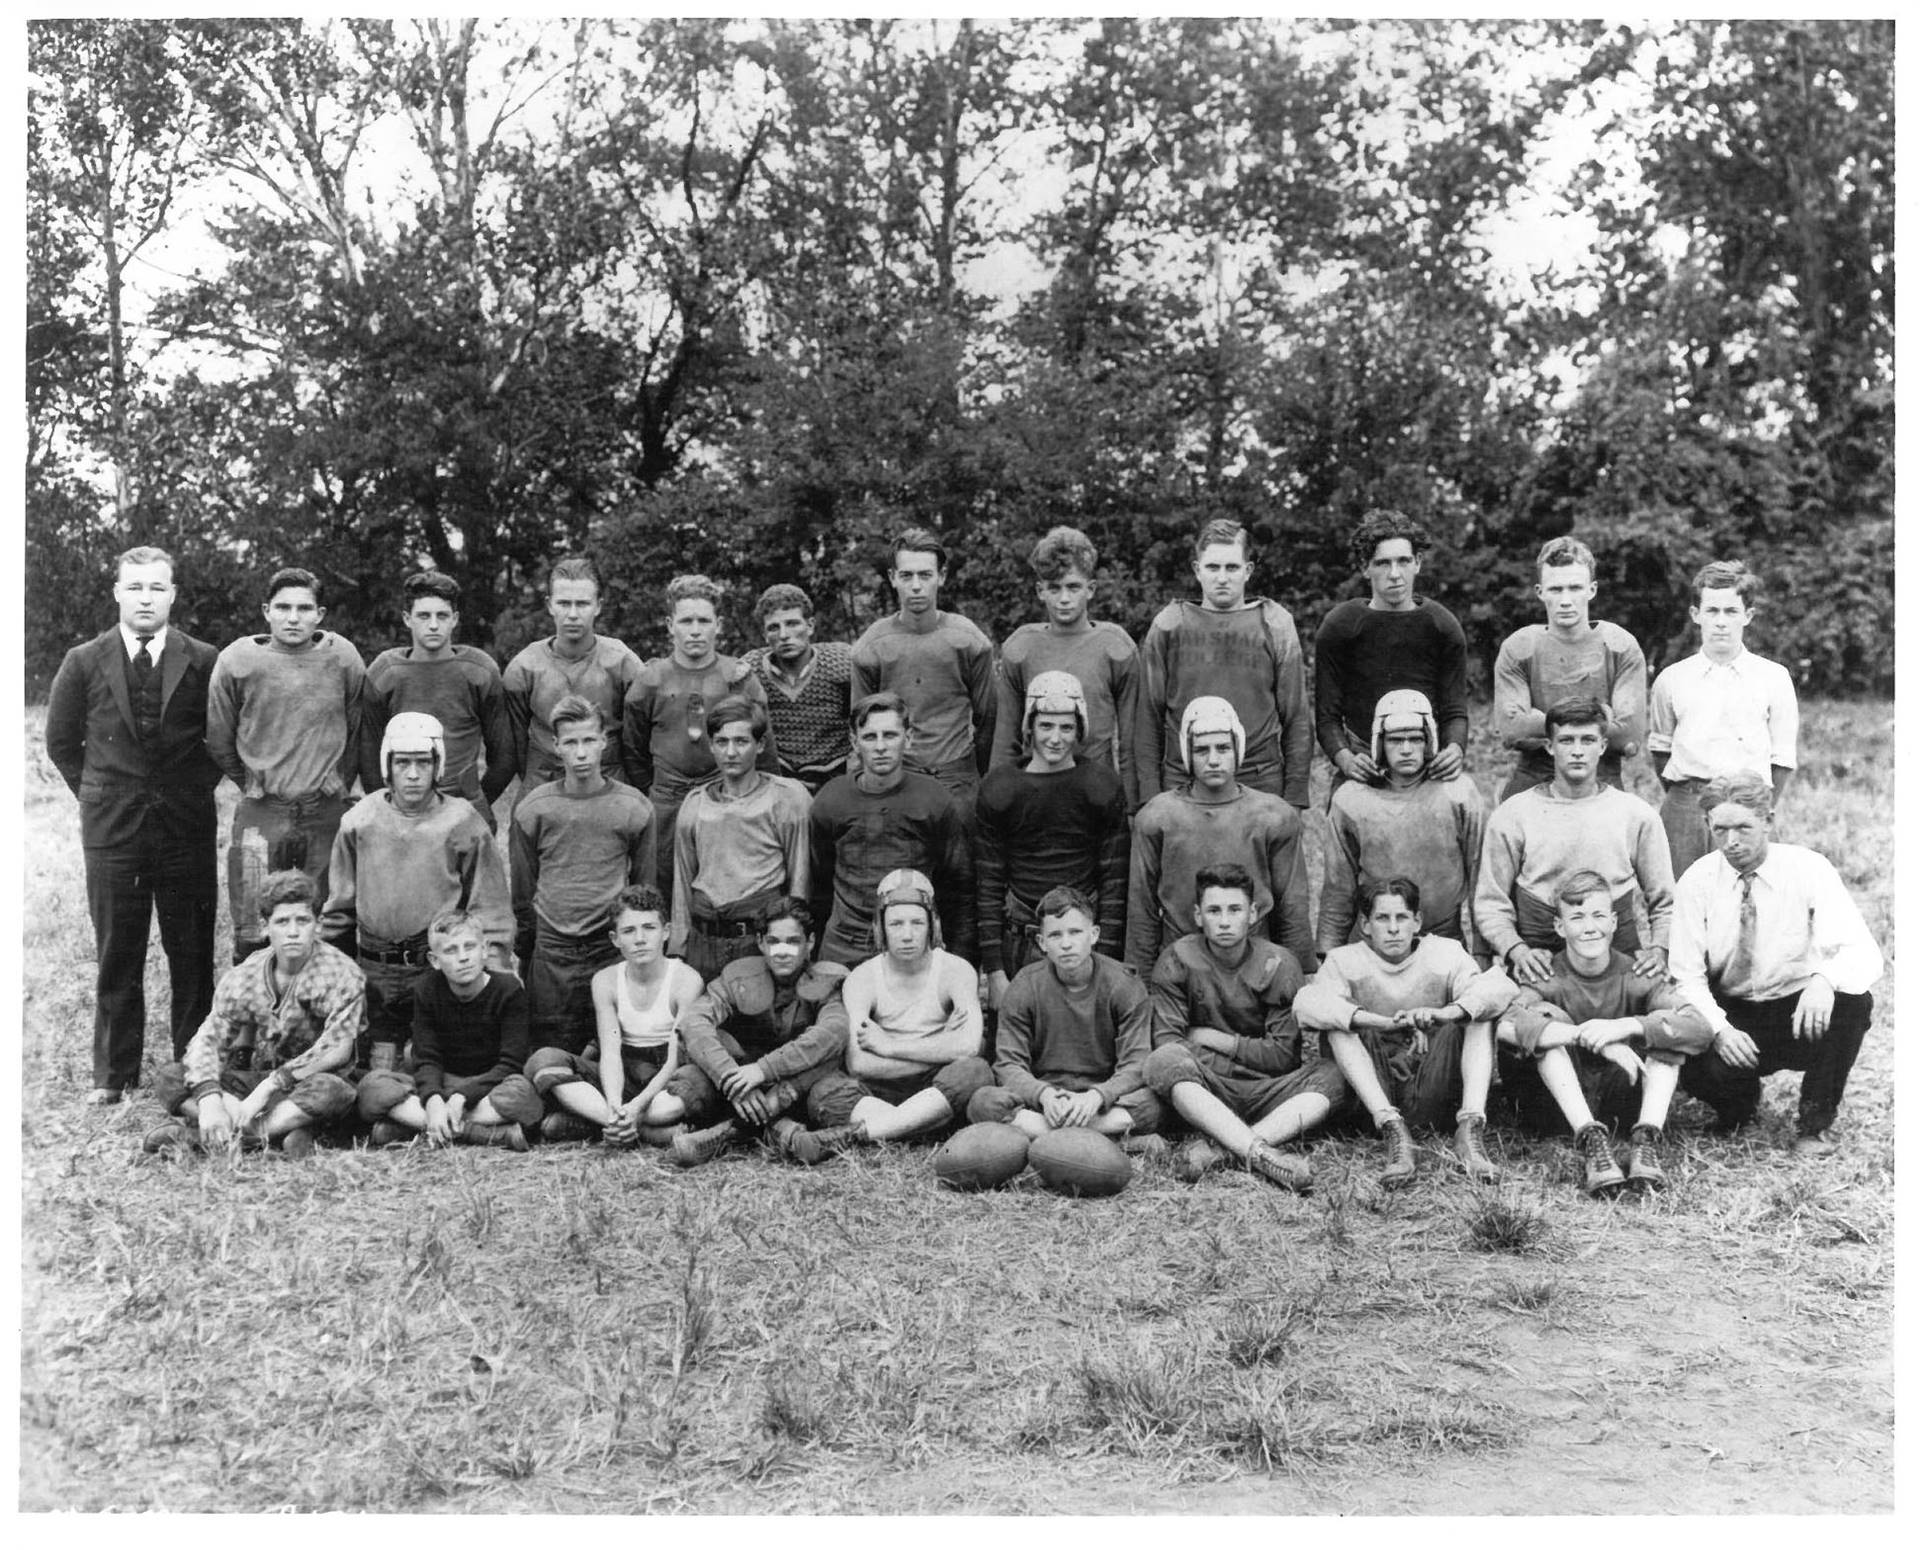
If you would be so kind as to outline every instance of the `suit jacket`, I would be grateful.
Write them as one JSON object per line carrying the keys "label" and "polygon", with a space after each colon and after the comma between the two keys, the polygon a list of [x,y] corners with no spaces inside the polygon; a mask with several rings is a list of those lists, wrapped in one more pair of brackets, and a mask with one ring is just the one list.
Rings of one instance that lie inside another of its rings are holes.
{"label": "suit jacket", "polygon": [[81,804],[83,845],[92,848],[131,844],[150,813],[183,838],[201,838],[211,848],[217,828],[213,792],[222,775],[205,746],[208,689],[217,649],[170,626],[158,666],[161,685],[161,715],[152,741],[143,744],[134,711],[124,641],[117,626],[68,652],[54,680],[48,702],[46,741],[49,756]]}

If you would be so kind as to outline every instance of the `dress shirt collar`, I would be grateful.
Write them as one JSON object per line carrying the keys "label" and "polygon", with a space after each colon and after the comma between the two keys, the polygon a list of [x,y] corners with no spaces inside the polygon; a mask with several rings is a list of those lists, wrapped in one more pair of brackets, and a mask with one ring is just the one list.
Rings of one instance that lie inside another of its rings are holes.
{"label": "dress shirt collar", "polygon": [[[136,632],[123,623],[119,627],[127,657],[130,663],[138,654],[139,644]],[[166,642],[168,626],[162,625],[151,634],[150,655],[153,661],[157,664]]]}

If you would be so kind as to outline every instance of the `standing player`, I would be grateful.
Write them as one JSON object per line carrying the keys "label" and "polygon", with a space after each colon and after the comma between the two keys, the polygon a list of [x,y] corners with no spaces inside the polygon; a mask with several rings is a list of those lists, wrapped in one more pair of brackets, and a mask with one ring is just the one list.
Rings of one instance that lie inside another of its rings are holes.
{"label": "standing player", "polygon": [[1113,769],[1120,777],[1130,812],[1140,806],[1131,750],[1138,714],[1138,650],[1120,626],[1088,617],[1098,554],[1079,529],[1055,526],[1037,542],[1029,559],[1045,619],[1018,627],[1002,646],[995,682],[997,700],[990,770],[1019,763],[1033,752],[1024,741],[1026,703],[1031,685],[1041,674],[1068,674],[1081,684],[1088,722],[1076,754]]}
{"label": "standing player", "polygon": [[[1563,701],[1548,710],[1545,723],[1556,772],[1549,785],[1530,788],[1502,803],[1488,820],[1474,900],[1474,920],[1488,948],[1524,985],[1545,979],[1559,941],[1554,895],[1565,879],[1580,869],[1596,871],[1606,880],[1615,913],[1620,917],[1618,946],[1633,954],[1636,973],[1664,977],[1674,881],[1658,816],[1638,796],[1599,783],[1598,769],[1605,742],[1606,713],[1596,700]],[[1633,915],[1635,892],[1644,900],[1648,916],[1648,941],[1642,942]]]}
{"label": "standing player", "polygon": [[360,771],[364,791],[375,792],[383,784],[380,750],[389,718],[414,711],[431,716],[442,726],[446,760],[440,777],[441,789],[472,802],[492,831],[497,825],[492,806],[515,775],[513,731],[501,671],[488,653],[452,640],[459,621],[460,584],[435,570],[410,573],[403,584],[407,605],[403,616],[412,644],[383,651],[369,666],[363,693]]}
{"label": "standing player", "polygon": [[971,960],[975,954],[974,871],[966,834],[954,798],[938,781],[905,766],[914,730],[900,696],[884,691],[857,701],[851,715],[857,772],[830,780],[815,800],[809,814],[813,908],[816,919],[825,919],[820,948],[821,960],[852,967],[872,953],[871,900],[881,878],[906,867],[931,876],[940,914],[956,953]]}
{"label": "standing player", "polygon": [[923,528],[907,528],[894,537],[889,578],[899,604],[898,611],[872,624],[853,645],[851,695],[856,702],[883,690],[899,694],[915,728],[914,763],[953,793],[964,828],[970,828],[975,795],[990,754],[994,715],[993,648],[987,636],[967,618],[938,609],[938,596],[945,579],[946,550],[935,535]]}
{"label": "standing player", "polygon": [[1193,879],[1205,868],[1253,859],[1254,921],[1309,968],[1317,965],[1299,812],[1281,799],[1239,783],[1236,774],[1246,737],[1231,703],[1204,695],[1189,702],[1182,717],[1179,742],[1192,777],[1186,785],[1153,797],[1137,815],[1131,855],[1125,959],[1137,973],[1150,974],[1163,946],[1184,933],[1194,908]]}
{"label": "standing player", "polygon": [[217,654],[215,648],[168,626],[176,591],[171,557],[163,549],[128,549],[117,561],[114,595],[120,620],[114,629],[66,654],[49,693],[46,728],[47,754],[79,801],[88,909],[96,939],[93,1081],[87,1104],[115,1104],[139,1078],[146,1019],[144,972],[151,921],[157,912],[169,976],[172,1059],[179,1060],[212,1005],[216,899],[216,813],[213,794],[221,773],[205,748],[209,685]]}
{"label": "standing player", "polygon": [[1504,746],[1517,750],[1518,758],[1500,800],[1552,779],[1553,768],[1545,731],[1545,710],[1558,701],[1574,698],[1596,699],[1606,712],[1606,748],[1598,771],[1601,782],[1623,788],[1622,761],[1638,752],[1646,736],[1647,672],[1641,648],[1629,633],[1614,623],[1590,621],[1589,608],[1596,591],[1593,553],[1572,536],[1550,539],[1538,553],[1536,594],[1546,609],[1547,623],[1524,626],[1503,641],[1494,668],[1494,721]]}
{"label": "standing player", "polygon": [[318,899],[327,896],[329,858],[357,771],[364,666],[357,650],[340,635],[319,629],[324,618],[319,579],[306,569],[286,568],[272,574],[263,611],[270,632],[235,640],[219,654],[208,693],[207,751],[243,793],[234,813],[228,855],[228,881],[236,963],[265,945],[250,934],[259,928],[258,890],[269,872],[296,867],[314,881]]}
{"label": "standing player", "polygon": [[503,677],[514,742],[514,757],[522,795],[563,775],[551,714],[563,697],[578,696],[598,711],[604,729],[602,767],[609,778],[625,781],[620,752],[623,705],[639,674],[641,661],[623,642],[594,632],[602,600],[598,575],[590,559],[570,556],[554,564],[548,580],[548,611],[556,626],[553,637],[529,644],[511,660]]}
{"label": "standing player", "polygon": [[851,648],[843,642],[815,642],[812,600],[796,585],[780,583],[766,589],[756,603],[756,614],[766,644],[742,657],[765,688],[772,738],[782,774],[800,781],[815,796],[828,780],[847,771],[850,742],[847,713],[850,702]]}
{"label": "standing player", "polygon": [[553,735],[565,778],[531,789],[516,805],[512,821],[510,867],[518,953],[524,963],[529,1000],[530,1037],[536,1051],[550,1046],[577,1053],[589,1039],[594,1027],[589,989],[594,973],[620,957],[610,938],[610,902],[624,886],[651,881],[655,874],[654,827],[652,805],[632,786],[609,779],[604,766],[605,737],[598,708],[579,696],[565,696],[551,708]]}
{"label": "standing player", "polygon": [[[673,895],[674,828],[685,794],[715,771],[714,755],[707,741],[708,709],[728,696],[765,703],[761,686],[742,662],[717,653],[719,587],[703,574],[673,577],[666,591],[670,655],[645,663],[625,698],[623,748],[627,779],[639,790],[646,791],[655,808],[658,886],[664,897]],[[779,764],[770,741],[763,734],[757,752],[758,766],[771,774]]]}
{"label": "standing player", "polygon": [[681,806],[673,837],[672,950],[709,982],[727,962],[753,954],[766,907],[789,894],[806,895],[810,881],[809,796],[800,783],[757,767],[767,745],[767,711],[758,701],[730,695],[719,700],[706,714],[708,740],[719,776],[692,791]]}
{"label": "standing player", "polygon": [[1661,812],[1676,876],[1713,849],[1702,798],[1707,783],[1715,777],[1750,770],[1769,771],[1775,809],[1784,796],[1797,763],[1798,705],[1791,679],[1783,665],[1745,650],[1744,633],[1754,616],[1760,582],[1743,563],[1711,562],[1694,576],[1691,619],[1701,632],[1702,650],[1664,669],[1653,682],[1648,746],[1665,789]]}
{"label": "standing player", "polygon": [[508,973],[514,928],[505,868],[491,831],[471,802],[436,789],[443,781],[443,737],[437,720],[420,712],[403,712],[386,722],[381,753],[382,788],[363,796],[342,820],[331,858],[329,891],[322,916],[322,939],[354,956],[367,982],[367,1044],[356,1055],[373,1069],[392,1069],[408,1039],[413,1021],[412,989],[429,960],[428,927],[447,911],[468,912],[484,932],[491,967]]}
{"label": "standing player", "polygon": [[1184,712],[1196,695],[1218,696],[1230,702],[1247,731],[1240,783],[1284,799],[1298,810],[1307,807],[1313,739],[1300,643],[1292,616],[1276,601],[1245,596],[1254,569],[1250,537],[1241,524],[1224,519],[1207,522],[1194,543],[1193,571],[1200,585],[1201,601],[1175,600],[1155,617],[1142,645],[1140,705],[1135,763],[1141,803],[1184,782],[1188,770],[1180,729]]}
{"label": "standing player", "polygon": [[1430,774],[1440,752],[1437,725],[1425,696],[1414,690],[1394,690],[1383,696],[1375,710],[1371,762],[1383,772],[1380,779],[1337,783],[1329,799],[1317,944],[1322,955],[1358,938],[1357,891],[1365,879],[1397,875],[1411,877],[1422,891],[1424,929],[1478,947],[1471,925],[1471,901],[1481,853],[1486,811],[1476,783],[1464,773],[1442,780]]}
{"label": "standing player", "polygon": [[988,773],[977,804],[974,849],[980,966],[987,979],[989,1000],[997,1008],[1008,981],[1036,956],[1040,900],[1058,887],[1073,888],[1093,900],[1100,949],[1114,959],[1122,953],[1128,879],[1129,830],[1120,778],[1105,763],[1075,758],[1075,748],[1085,744],[1089,713],[1079,680],[1067,673],[1049,671],[1031,678],[1019,722],[1028,755],[1023,765],[1000,765]]}
{"label": "standing player", "polygon": [[1441,748],[1432,760],[1432,777],[1447,781],[1462,772],[1468,727],[1465,636],[1452,612],[1414,590],[1428,536],[1418,521],[1384,507],[1366,512],[1349,539],[1350,556],[1369,586],[1369,598],[1338,603],[1325,616],[1316,638],[1315,696],[1319,744],[1344,780],[1372,780],[1381,773],[1370,754],[1373,711],[1382,695],[1396,689],[1413,689],[1424,695],[1437,714]]}

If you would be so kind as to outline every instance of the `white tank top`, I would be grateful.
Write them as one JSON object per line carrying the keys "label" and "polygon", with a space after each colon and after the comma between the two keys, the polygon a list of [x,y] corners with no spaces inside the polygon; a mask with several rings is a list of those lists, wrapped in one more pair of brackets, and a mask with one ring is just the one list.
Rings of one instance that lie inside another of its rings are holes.
{"label": "white tank top", "polygon": [[673,976],[672,966],[663,977],[658,992],[650,1003],[643,1006],[636,1002],[631,978],[622,964],[617,981],[616,1010],[621,1033],[621,1044],[624,1049],[643,1049],[664,1048],[675,1026],[676,1016],[669,1004]]}

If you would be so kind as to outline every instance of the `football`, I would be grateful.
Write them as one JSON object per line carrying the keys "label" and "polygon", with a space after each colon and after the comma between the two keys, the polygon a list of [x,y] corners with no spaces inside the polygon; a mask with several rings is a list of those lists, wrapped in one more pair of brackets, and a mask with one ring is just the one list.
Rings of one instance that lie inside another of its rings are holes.
{"label": "football", "polygon": [[1022,1172],[1028,1163],[1029,1140],[1025,1133],[1011,1124],[987,1122],[969,1125],[956,1133],[934,1154],[933,1169],[941,1184],[954,1190],[974,1191],[1000,1187]]}
{"label": "football", "polygon": [[1063,1195],[1094,1197],[1115,1195],[1125,1188],[1133,1176],[1133,1164],[1121,1147],[1108,1137],[1086,1128],[1057,1129],[1030,1142],[1027,1159],[1048,1189]]}

